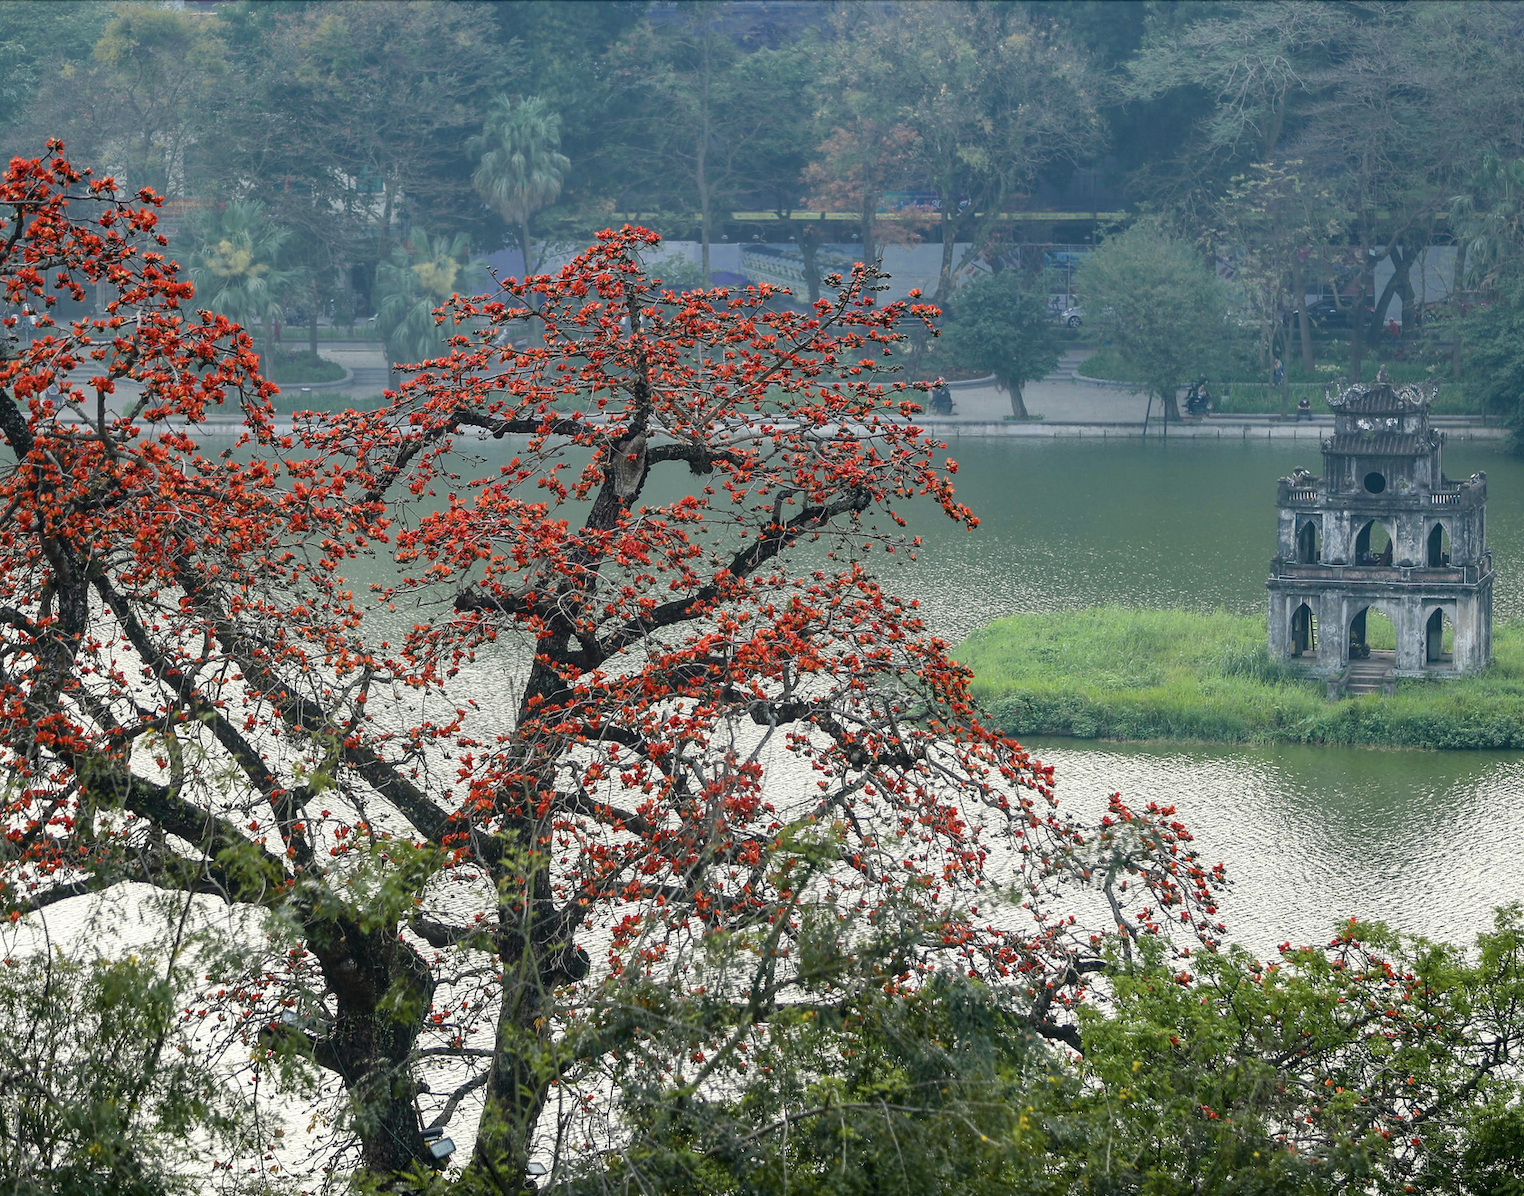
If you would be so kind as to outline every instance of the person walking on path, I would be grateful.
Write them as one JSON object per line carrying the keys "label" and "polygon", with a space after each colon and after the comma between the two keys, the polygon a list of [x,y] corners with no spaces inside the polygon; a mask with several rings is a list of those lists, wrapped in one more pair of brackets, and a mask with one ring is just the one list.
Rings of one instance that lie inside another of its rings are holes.
{"label": "person walking on path", "polygon": [[1281,359],[1277,357],[1273,363],[1273,387],[1279,388],[1285,383],[1285,373],[1283,363]]}

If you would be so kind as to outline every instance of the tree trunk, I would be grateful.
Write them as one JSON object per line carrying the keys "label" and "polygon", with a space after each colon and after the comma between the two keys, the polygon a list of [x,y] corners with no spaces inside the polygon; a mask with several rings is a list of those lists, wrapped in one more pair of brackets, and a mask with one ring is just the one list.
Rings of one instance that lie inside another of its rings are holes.
{"label": "tree trunk", "polygon": [[820,298],[820,277],[817,256],[820,234],[819,227],[822,221],[801,221],[801,229],[798,240],[803,260],[803,266],[808,295],[808,301],[812,307]]}
{"label": "tree trunk", "polygon": [[1460,314],[1461,298],[1466,276],[1466,243],[1462,239],[1457,246],[1456,257],[1450,292],[1450,316],[1453,328],[1451,365],[1453,378],[1458,380],[1461,374],[1462,356],[1462,337],[1459,323],[1457,318]]}
{"label": "tree trunk", "polygon": [[520,221],[518,232],[520,237],[523,254],[524,272],[526,277],[536,272],[536,264],[534,260],[529,220],[527,216]]}
{"label": "tree trunk", "polygon": [[950,296],[952,284],[952,271],[956,240],[956,193],[944,190],[941,199],[940,230],[942,242],[938,284],[933,302],[939,305],[945,304]]}
{"label": "tree trunk", "polygon": [[1315,364],[1306,305],[1306,290],[1304,265],[1298,252],[1293,252],[1292,259],[1293,299],[1298,324],[1301,354],[1304,371],[1310,376],[1314,373]]}
{"label": "tree trunk", "polygon": [[863,201],[861,238],[863,251],[863,261],[865,265],[874,266],[878,260],[878,249],[875,238],[875,222],[878,197],[874,194],[865,194]]}
{"label": "tree trunk", "polygon": [[311,301],[309,307],[308,330],[308,346],[309,352],[315,359],[318,354],[318,311],[320,299],[320,290],[318,276],[314,273],[311,292]]}
{"label": "tree trunk", "polygon": [[1010,399],[1013,418],[1024,421],[1030,419],[1030,416],[1024,402],[1023,389],[1021,384],[1005,378],[1001,383],[1007,391]]}
{"label": "tree trunk", "polygon": [[1178,387],[1166,387],[1161,394],[1161,409],[1165,423],[1166,433],[1169,420],[1172,419],[1179,423],[1181,417],[1177,399]]}
{"label": "tree trunk", "polygon": [[704,286],[709,287],[712,283],[710,250],[712,223],[710,183],[707,172],[707,151],[711,136],[711,56],[712,48],[710,23],[706,20],[702,42],[702,66],[699,99],[700,122],[695,159],[695,177],[700,201],[701,267]]}
{"label": "tree trunk", "polygon": [[526,977],[506,984],[485,1101],[470,1169],[505,1196],[519,1196],[525,1189],[529,1142],[544,1105],[550,1084],[531,1044],[548,1045],[539,986]]}
{"label": "tree trunk", "polygon": [[333,1027],[315,1035],[314,1056],[319,1065],[341,1077],[351,1106],[354,1129],[361,1142],[361,1167],[376,1178],[392,1178],[427,1158],[416,1106],[418,1090],[409,1068],[410,1055],[433,998],[433,983],[427,966],[411,947],[384,929],[365,932],[354,921],[323,921],[308,927],[309,941],[337,1005]]}
{"label": "tree trunk", "polygon": [[1366,298],[1374,293],[1374,261],[1371,256],[1368,242],[1363,237],[1360,247],[1362,259],[1360,271],[1360,284],[1349,313],[1350,350],[1349,383],[1355,383],[1361,380],[1367,328],[1366,311]]}
{"label": "tree trunk", "polygon": [[[1394,245],[1388,256],[1393,264],[1393,273],[1373,307],[1371,322],[1373,333],[1385,328],[1387,310],[1394,295],[1401,297],[1405,289],[1411,295],[1411,284],[1408,280],[1413,260],[1402,245]],[[1404,325],[1410,304],[1404,302]]]}

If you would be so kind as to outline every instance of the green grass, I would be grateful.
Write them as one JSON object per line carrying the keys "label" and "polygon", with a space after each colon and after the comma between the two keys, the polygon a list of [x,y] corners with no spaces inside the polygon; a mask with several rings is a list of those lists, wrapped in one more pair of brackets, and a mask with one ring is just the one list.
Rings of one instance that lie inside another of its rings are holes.
{"label": "green grass", "polygon": [[991,710],[995,723],[1014,735],[1065,735],[1088,738],[1258,743],[1270,742],[1471,749],[1524,748],[1524,625],[1499,625],[1494,632],[1495,665],[1483,675],[1452,680],[1399,681],[1396,695],[1328,701],[1322,681],[1300,677],[1267,657],[1264,617],[1110,607],[1014,616],[997,621],[968,637],[954,655],[975,671],[974,692]]}
{"label": "green grass", "polygon": [[268,379],[280,385],[297,385],[309,383],[324,383],[338,381],[346,375],[343,366],[305,350],[292,352],[276,352],[268,355],[262,362],[262,371]]}

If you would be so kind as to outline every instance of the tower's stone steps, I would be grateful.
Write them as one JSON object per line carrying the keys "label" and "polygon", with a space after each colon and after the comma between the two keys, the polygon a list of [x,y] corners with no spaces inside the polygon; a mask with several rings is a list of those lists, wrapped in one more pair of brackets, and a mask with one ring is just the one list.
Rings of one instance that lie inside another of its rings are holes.
{"label": "tower's stone steps", "polygon": [[1344,693],[1349,696],[1357,696],[1363,694],[1390,692],[1395,684],[1394,672],[1396,655],[1394,651],[1373,651],[1368,659],[1351,660],[1345,675]]}

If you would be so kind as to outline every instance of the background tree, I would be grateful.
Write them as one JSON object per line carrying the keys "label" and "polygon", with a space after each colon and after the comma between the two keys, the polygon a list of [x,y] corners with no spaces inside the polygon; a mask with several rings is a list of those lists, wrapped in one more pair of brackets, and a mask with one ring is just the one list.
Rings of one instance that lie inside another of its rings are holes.
{"label": "background tree", "polygon": [[1479,410],[1484,414],[1492,412],[1501,414],[1515,430],[1515,440],[1524,426],[1524,410],[1519,399],[1524,393],[1524,287],[1516,282],[1490,304],[1479,306],[1457,322],[1456,337],[1464,337],[1469,386],[1475,387]]}
{"label": "background tree", "polygon": [[471,141],[471,151],[481,159],[471,178],[481,196],[506,222],[518,238],[522,249],[525,274],[537,273],[539,260],[534,252],[529,219],[558,198],[569,161],[560,151],[560,119],[539,96],[523,99],[501,96],[495,100],[486,117],[482,134]]}
{"label": "background tree", "polygon": [[1156,222],[1141,222],[1119,235],[1110,237],[1079,267],[1075,284],[1088,316],[1151,396],[1159,398],[1167,418],[1180,419],[1175,395],[1179,387],[1208,367],[1221,350],[1226,309],[1222,286],[1197,250]]}
{"label": "background tree", "polygon": [[1334,45],[1347,35],[1352,13],[1308,0],[1273,0],[1269,3],[1243,6],[1193,6],[1197,18],[1174,28],[1160,27],[1126,63],[1122,91],[1131,101],[1156,101],[1167,93],[1195,90],[1210,97],[1210,107],[1195,123],[1182,155],[1156,167],[1150,191],[1191,211],[1249,165],[1285,156],[1282,146],[1305,126],[1320,85],[1315,77]]}
{"label": "background tree", "polygon": [[838,70],[857,87],[881,89],[878,101],[915,134],[915,176],[935,189],[942,255],[934,302],[948,302],[958,262],[953,259],[960,232],[981,253],[1011,197],[1056,159],[1074,157],[1093,144],[1099,131],[1086,64],[1052,27],[1032,22],[1018,6],[958,3],[905,3],[849,15],[838,31]]}
{"label": "background tree", "polygon": [[1005,270],[997,274],[981,274],[956,293],[942,335],[944,348],[958,364],[995,374],[998,386],[1009,394],[1014,418],[1029,419],[1022,392],[1026,383],[1044,378],[1056,368],[1062,352],[1057,326],[1047,313],[1046,305],[1034,296],[1022,294],[1015,272]]}
{"label": "background tree", "polygon": [[1259,329],[1259,365],[1267,376],[1278,346],[1289,355],[1288,315],[1295,315],[1304,370],[1310,375],[1315,364],[1306,301],[1308,247],[1326,244],[1344,228],[1348,216],[1335,205],[1330,190],[1308,181],[1300,161],[1255,163],[1246,174],[1234,178],[1223,196],[1212,205],[1212,225],[1205,240],[1216,256],[1234,263],[1234,285],[1241,290]]}
{"label": "background tree", "polygon": [[382,3],[338,0],[279,12],[272,27],[294,69],[278,81],[277,98],[310,162],[339,171],[350,193],[349,206],[364,222],[363,239],[370,263],[384,263],[411,223],[441,234],[485,234],[490,218],[475,194],[470,175],[477,164],[465,148],[493,98],[507,90],[518,69],[510,47],[495,40],[499,27],[489,4]]}
{"label": "background tree", "polygon": [[469,290],[465,268],[469,259],[469,239],[462,233],[450,238],[417,234],[411,241],[393,251],[391,259],[378,268],[374,298],[377,320],[391,365],[419,362],[444,353],[453,328],[436,324],[434,312],[459,290]]}
{"label": "background tree", "polygon": [[268,220],[260,201],[231,201],[220,209],[212,209],[203,214],[192,232],[193,250],[187,272],[207,306],[245,324],[260,323],[265,355],[270,354],[273,323],[283,317],[285,303],[298,293],[305,280],[303,270],[280,263],[289,237],[288,231]]}
{"label": "background tree", "polygon": [[688,3],[679,7],[680,19],[657,25],[648,20],[627,34],[615,56],[619,73],[638,105],[624,124],[631,134],[630,154],[648,164],[653,158],[665,164],[662,172],[647,168],[639,172],[641,191],[679,198],[697,209],[701,264],[706,281],[712,277],[710,249],[723,203],[752,181],[754,144],[774,120],[769,95],[739,85],[737,73],[741,50],[722,28],[721,11],[706,3]]}
{"label": "background tree", "polygon": [[9,5],[0,11],[0,52],[4,52],[6,67],[0,88],[0,150],[6,159],[38,144],[37,127],[45,123],[64,133],[68,119],[65,88],[55,87],[55,78],[72,79],[75,88],[105,25],[112,15],[110,4],[93,0],[64,5]]}

